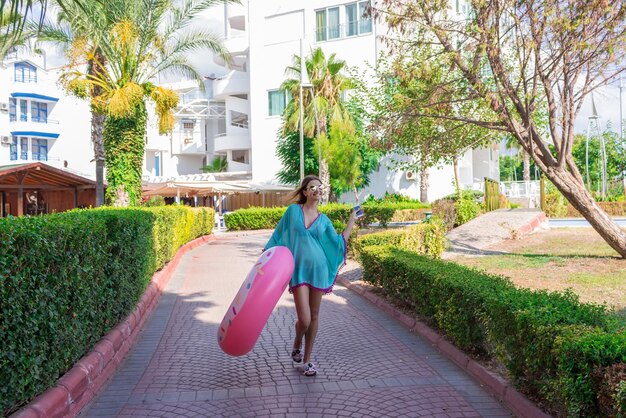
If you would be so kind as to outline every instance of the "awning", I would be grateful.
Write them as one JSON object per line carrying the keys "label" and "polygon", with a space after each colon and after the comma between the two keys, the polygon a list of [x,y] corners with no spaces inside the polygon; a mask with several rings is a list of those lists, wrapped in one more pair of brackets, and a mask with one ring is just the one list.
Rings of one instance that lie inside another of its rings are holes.
{"label": "awning", "polygon": [[172,181],[165,183],[156,183],[144,185],[144,196],[156,196],[173,197],[182,194],[202,196],[227,194],[266,192],[288,192],[293,190],[293,187],[263,183],[253,183],[246,180],[232,181],[212,181],[182,182]]}
{"label": "awning", "polygon": [[59,133],[53,133],[34,131],[11,131],[11,135],[16,136],[40,137],[45,138],[51,138],[55,139],[59,137]]}
{"label": "awning", "polygon": [[41,100],[53,102],[58,102],[59,99],[54,97],[33,93],[29,93],[15,92],[16,93],[11,93],[11,96],[15,98],[27,98]]}

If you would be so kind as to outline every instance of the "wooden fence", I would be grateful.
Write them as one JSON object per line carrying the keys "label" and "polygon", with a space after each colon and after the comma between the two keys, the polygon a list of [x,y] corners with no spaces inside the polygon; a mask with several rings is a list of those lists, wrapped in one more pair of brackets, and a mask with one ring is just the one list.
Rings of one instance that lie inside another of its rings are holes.
{"label": "wooden fence", "polygon": [[485,177],[485,186],[484,188],[485,192],[484,196],[485,206],[485,211],[492,211],[500,208],[500,197],[499,182],[489,178]]}

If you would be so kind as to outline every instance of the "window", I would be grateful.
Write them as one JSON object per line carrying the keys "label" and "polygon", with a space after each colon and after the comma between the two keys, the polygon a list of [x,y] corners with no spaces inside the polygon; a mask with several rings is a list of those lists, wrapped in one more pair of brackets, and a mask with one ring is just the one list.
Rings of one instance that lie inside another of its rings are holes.
{"label": "window", "polygon": [[10,98],[9,101],[9,117],[11,122],[17,121],[17,100],[14,98]]}
{"label": "window", "polygon": [[347,26],[347,36],[354,36],[358,35],[358,23],[357,4],[350,4],[345,6]]}
{"label": "window", "polygon": [[316,11],[316,41],[318,42],[326,40],[326,26],[327,28],[326,19],[326,10]]}
{"label": "window", "polygon": [[28,160],[28,138],[26,137],[20,137],[20,159],[23,160]]}
{"label": "window", "polygon": [[366,1],[362,1],[355,3],[349,4],[345,6],[346,20],[346,36],[355,36],[372,32],[372,26],[370,0]]}
{"label": "window", "polygon": [[39,161],[47,161],[48,147],[47,139],[41,138],[32,138],[32,159]]}
{"label": "window", "polygon": [[232,153],[232,161],[244,164],[249,164],[249,154],[248,150],[233,150]]}
{"label": "window", "polygon": [[10,144],[10,160],[17,160],[18,158],[18,141],[17,137],[13,136],[12,135],[12,140]]}
{"label": "window", "polygon": [[268,92],[268,116],[277,116],[282,114],[286,106],[291,100],[291,96],[289,92],[284,90],[272,90]]}
{"label": "window", "polygon": [[155,176],[160,176],[161,171],[160,167],[161,163],[161,157],[159,153],[155,154],[154,158]]}
{"label": "window", "polygon": [[371,9],[369,1],[363,1],[358,3],[359,15],[360,20],[359,23],[359,34],[371,33],[372,31]]}
{"label": "window", "polygon": [[340,21],[340,12],[339,7],[334,7],[316,11],[316,39],[318,42],[328,40],[341,38]]}
{"label": "window", "polygon": [[31,104],[31,120],[34,122],[47,123],[47,119],[48,113],[47,108],[47,104],[42,102],[33,101]]}
{"label": "window", "polygon": [[183,130],[188,131],[193,131],[194,129],[194,121],[190,120],[183,120]]}
{"label": "window", "polygon": [[27,121],[27,112],[28,114],[27,107],[28,109],[27,101],[22,99],[20,99],[20,121]]}
{"label": "window", "polygon": [[30,83],[37,83],[37,72],[36,67],[27,63],[23,62],[21,63],[16,63],[14,67],[15,72],[14,76],[15,82]]}

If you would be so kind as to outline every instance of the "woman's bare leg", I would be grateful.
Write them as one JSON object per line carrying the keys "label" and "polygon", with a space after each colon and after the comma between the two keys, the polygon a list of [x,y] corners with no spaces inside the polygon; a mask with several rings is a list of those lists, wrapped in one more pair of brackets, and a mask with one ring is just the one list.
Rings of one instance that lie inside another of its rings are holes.
{"label": "woman's bare leg", "polygon": [[293,289],[293,294],[297,317],[297,321],[295,327],[296,334],[295,336],[293,348],[298,350],[302,345],[302,340],[306,333],[311,323],[311,311],[309,305],[309,297],[310,289],[306,286],[301,286]]}
{"label": "woman's bare leg", "polygon": [[309,325],[305,333],[305,338],[304,363],[309,363],[318,329],[320,307],[323,294],[321,291],[310,289],[309,294],[308,306],[309,308]]}

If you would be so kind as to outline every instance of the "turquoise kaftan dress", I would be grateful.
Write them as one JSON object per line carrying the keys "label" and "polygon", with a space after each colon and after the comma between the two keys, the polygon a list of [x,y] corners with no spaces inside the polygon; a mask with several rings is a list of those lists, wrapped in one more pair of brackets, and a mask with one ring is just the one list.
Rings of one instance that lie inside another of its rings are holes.
{"label": "turquoise kaftan dress", "polygon": [[328,217],[321,213],[307,229],[305,225],[304,214],[302,206],[298,204],[292,204],[287,209],[265,247],[267,249],[277,246],[286,246],[293,253],[295,264],[294,271],[289,286],[290,293],[296,287],[305,285],[311,288],[327,293],[331,292],[339,269],[345,263],[346,253],[346,242],[342,235],[337,233]]}

